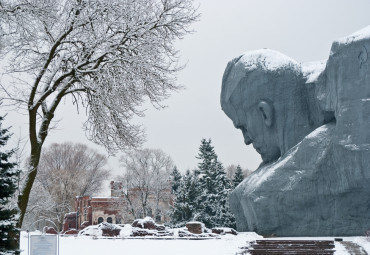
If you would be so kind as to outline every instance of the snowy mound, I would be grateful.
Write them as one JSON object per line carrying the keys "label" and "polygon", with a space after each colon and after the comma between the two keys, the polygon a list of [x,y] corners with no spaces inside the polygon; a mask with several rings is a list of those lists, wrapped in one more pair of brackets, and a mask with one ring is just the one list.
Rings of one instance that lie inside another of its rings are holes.
{"label": "snowy mound", "polygon": [[326,65],[327,60],[322,60],[320,61],[306,62],[301,64],[302,68],[303,75],[305,76],[307,80],[305,81],[308,83],[312,83],[316,82],[320,74],[324,72]]}
{"label": "snowy mound", "polygon": [[79,232],[79,235],[94,236],[117,236],[123,228],[121,225],[106,223],[107,222],[103,222],[97,225],[92,225],[87,227]]}
{"label": "snowy mound", "polygon": [[295,68],[298,72],[300,70],[300,66],[298,62],[287,56],[277,51],[269,49],[262,49],[258,50],[246,52],[241,56],[238,62],[242,63],[246,69],[251,70],[259,68],[262,68],[263,70],[274,71],[279,69],[283,69],[287,67]]}
{"label": "snowy mound", "polygon": [[136,219],[132,224],[133,227],[136,227],[144,229],[156,229],[160,227],[160,225],[157,225],[154,220],[150,217],[146,217],[143,219]]}
{"label": "snowy mound", "polygon": [[104,222],[97,225],[92,225],[87,227],[79,232],[79,236],[105,237],[138,238],[144,237],[145,238],[156,238],[161,237],[170,238],[202,239],[217,238],[221,235],[231,234],[236,236],[238,233],[234,229],[221,227],[212,229],[212,230],[205,227],[203,223],[194,221],[186,223],[186,227],[176,228],[170,228],[163,225],[156,224],[153,218],[147,217],[143,219],[137,219],[131,224],[112,224]]}

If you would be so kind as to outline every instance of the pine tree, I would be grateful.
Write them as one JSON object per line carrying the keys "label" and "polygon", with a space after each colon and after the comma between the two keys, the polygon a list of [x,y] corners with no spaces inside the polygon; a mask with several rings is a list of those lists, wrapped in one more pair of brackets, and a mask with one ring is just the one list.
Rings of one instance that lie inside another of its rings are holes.
{"label": "pine tree", "polygon": [[[0,254],[19,254],[18,247],[19,230],[15,228],[18,210],[10,207],[10,200],[14,194],[16,190],[17,186],[17,179],[19,175],[20,171],[16,167],[16,163],[9,162],[12,155],[13,155],[15,151],[14,149],[9,151],[0,150]],[[2,128],[2,124],[4,117],[0,116],[0,148],[5,146],[7,142],[11,136],[8,129]]]}
{"label": "pine tree", "polygon": [[178,170],[176,166],[173,169],[172,173],[171,171],[172,185],[172,193],[176,193],[180,185],[181,180],[182,178],[181,174]]}
{"label": "pine tree", "polygon": [[197,207],[198,198],[200,191],[198,183],[199,182],[198,177],[198,172],[194,171],[187,170],[185,175],[181,179],[179,186],[175,194],[174,202],[173,207],[173,211],[171,217],[171,222],[176,226],[183,226],[187,222],[193,220]]}
{"label": "pine tree", "polygon": [[237,188],[235,187],[239,185],[238,184],[242,182],[244,178],[244,175],[242,170],[239,164],[236,169],[235,173],[233,177],[232,183],[234,188]]}
{"label": "pine tree", "polygon": [[214,192],[215,200],[215,205],[214,215],[211,216],[212,221],[212,225],[216,227],[231,227],[235,228],[235,219],[233,214],[231,213],[228,200],[228,196],[231,190],[231,185],[229,180],[226,175],[224,168],[221,163],[218,163],[215,170],[216,172],[216,177],[214,182],[215,188],[215,194]]}
{"label": "pine tree", "polygon": [[227,177],[223,166],[218,160],[217,156],[211,143],[211,140],[202,139],[197,158],[201,160],[198,166],[200,174],[199,186],[201,187],[201,193],[198,199],[197,208],[195,208],[196,214],[194,219],[201,221],[208,227],[224,226],[235,227],[235,220],[230,210],[228,202],[228,195],[231,189],[230,183]]}

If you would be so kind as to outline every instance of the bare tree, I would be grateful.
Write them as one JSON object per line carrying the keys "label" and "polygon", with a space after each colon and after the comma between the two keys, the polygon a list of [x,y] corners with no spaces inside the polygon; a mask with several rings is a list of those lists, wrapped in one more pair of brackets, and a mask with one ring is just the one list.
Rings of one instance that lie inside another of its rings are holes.
{"label": "bare tree", "polygon": [[106,167],[107,160],[105,156],[93,150],[82,144],[64,143],[60,144],[52,144],[43,151],[40,159],[39,170],[34,187],[31,192],[31,204],[27,212],[29,219],[45,219],[52,220],[58,227],[61,231],[64,214],[74,210],[74,201],[76,196],[91,195],[97,194],[102,189],[104,180],[108,179],[110,174]]}
{"label": "bare tree", "polygon": [[[144,149],[127,152],[124,156],[122,156],[120,161],[125,168],[125,172],[121,178],[124,186],[124,197],[126,198],[129,209],[135,218],[147,216],[151,216],[156,217],[164,208],[160,205],[169,201],[171,192],[170,173],[174,166],[172,159],[161,150],[157,149]],[[153,216],[149,211],[154,210]]]}
{"label": "bare tree", "polygon": [[169,96],[169,92],[179,88],[175,83],[175,74],[179,69],[177,52],[174,47],[174,42],[188,33],[190,24],[197,20],[198,16],[190,0],[80,0],[62,1],[40,0],[0,0],[0,9],[1,17],[2,45],[3,59],[9,60],[8,71],[13,79],[8,83],[9,77],[1,82],[5,99],[11,100],[10,105],[19,104],[27,113],[29,118],[30,162],[27,178],[18,200],[20,211],[18,226],[22,225],[32,186],[36,177],[42,148],[55,113],[63,98],[70,97],[74,104],[86,107],[88,119],[84,126],[89,139],[105,146],[110,152],[135,147],[143,141],[142,128],[131,123],[133,116],[142,116],[141,105],[147,98],[156,107],[161,107],[160,102]]}

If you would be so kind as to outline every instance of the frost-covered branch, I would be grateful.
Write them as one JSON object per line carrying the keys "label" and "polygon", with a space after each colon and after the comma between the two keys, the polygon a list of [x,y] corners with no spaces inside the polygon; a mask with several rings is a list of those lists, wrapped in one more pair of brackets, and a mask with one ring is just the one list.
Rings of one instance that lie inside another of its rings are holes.
{"label": "frost-covered branch", "polygon": [[[178,56],[174,44],[190,31],[189,26],[199,18],[191,0],[109,0],[83,0],[61,1],[39,0],[0,0],[0,31],[2,35],[0,45],[0,57],[7,61],[7,69],[0,81],[3,87],[7,87],[8,98],[22,104],[29,117],[29,137],[31,146],[30,165],[24,188],[18,202],[21,212],[19,223],[21,225],[28,202],[29,195],[36,176],[43,144],[47,136],[57,108],[64,97],[70,96],[87,108],[88,118],[84,126],[89,139],[104,146],[111,152],[136,147],[141,144],[144,139],[142,128],[138,125],[132,125],[132,119],[136,116],[143,116],[142,105],[145,101],[149,101],[156,107],[161,107],[161,102],[169,96],[171,92],[180,89],[176,82],[176,74],[182,67],[178,62]],[[25,82],[18,82],[19,77],[23,77]]]}

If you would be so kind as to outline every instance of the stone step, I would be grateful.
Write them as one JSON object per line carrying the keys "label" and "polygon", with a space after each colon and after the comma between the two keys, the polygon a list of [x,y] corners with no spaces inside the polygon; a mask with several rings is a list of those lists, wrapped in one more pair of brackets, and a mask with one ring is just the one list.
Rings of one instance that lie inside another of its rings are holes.
{"label": "stone step", "polygon": [[330,255],[334,254],[335,249],[334,241],[308,240],[258,240],[249,243],[251,244],[246,251],[247,252],[252,255],[272,254],[279,255],[284,255],[294,254],[301,255],[299,254],[325,255]]}

